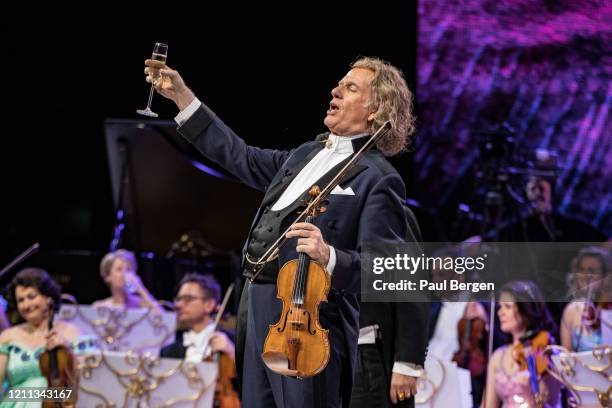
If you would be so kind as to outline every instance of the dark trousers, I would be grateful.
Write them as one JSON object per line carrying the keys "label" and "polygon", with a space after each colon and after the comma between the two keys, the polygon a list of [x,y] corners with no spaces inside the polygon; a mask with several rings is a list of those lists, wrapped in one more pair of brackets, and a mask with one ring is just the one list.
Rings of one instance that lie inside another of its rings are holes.
{"label": "dark trousers", "polygon": [[340,322],[340,316],[336,306],[330,302],[320,307],[320,322],[324,328],[329,329],[330,355],[329,363],[321,374],[308,379],[297,379],[276,374],[265,366],[261,357],[270,322],[275,323],[279,320],[283,305],[277,297],[276,285],[253,283],[244,287],[248,291],[248,315],[245,344],[242,397],[242,408],[339,408],[341,404],[340,392],[343,367],[346,363],[347,356],[344,337]]}
{"label": "dark trousers", "polygon": [[395,405],[391,403],[389,395],[390,385],[390,368],[392,367],[387,368],[380,350],[378,344],[365,344],[358,346],[358,352],[355,377],[352,393],[351,402],[351,408],[385,408],[392,407],[403,408],[414,407],[414,396]]}

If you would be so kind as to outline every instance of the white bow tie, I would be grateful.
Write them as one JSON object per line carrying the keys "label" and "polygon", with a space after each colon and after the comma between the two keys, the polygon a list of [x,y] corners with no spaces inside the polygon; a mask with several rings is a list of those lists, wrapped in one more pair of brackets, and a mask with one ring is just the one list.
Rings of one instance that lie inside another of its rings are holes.
{"label": "white bow tie", "polygon": [[191,329],[183,334],[183,346],[186,347],[186,353],[185,360],[193,362],[200,362],[203,358],[207,357],[210,352],[209,343],[213,333],[212,326],[209,326],[200,332],[196,332]]}
{"label": "white bow tie", "polygon": [[188,331],[183,334],[183,346],[187,347],[191,346],[195,346],[199,344],[201,342],[202,338],[201,333],[197,333],[193,331]]}
{"label": "white bow tie", "polygon": [[183,334],[183,344],[185,347],[194,346],[199,348],[207,344],[209,339],[213,332],[210,327],[207,327],[199,332],[197,332],[190,330]]}

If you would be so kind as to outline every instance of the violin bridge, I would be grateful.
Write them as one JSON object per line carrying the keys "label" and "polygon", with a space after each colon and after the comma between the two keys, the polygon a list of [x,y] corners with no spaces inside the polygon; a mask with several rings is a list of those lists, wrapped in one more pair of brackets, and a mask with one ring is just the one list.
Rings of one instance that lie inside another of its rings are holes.
{"label": "violin bridge", "polygon": [[289,321],[289,323],[291,326],[292,330],[299,331],[303,331],[305,328],[305,322],[301,321],[291,320],[293,321]]}

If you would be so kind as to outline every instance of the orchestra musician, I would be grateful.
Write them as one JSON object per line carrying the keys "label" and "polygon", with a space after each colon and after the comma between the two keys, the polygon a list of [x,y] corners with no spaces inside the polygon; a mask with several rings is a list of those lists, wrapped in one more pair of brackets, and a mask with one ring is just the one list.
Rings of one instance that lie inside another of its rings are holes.
{"label": "orchestra musician", "polygon": [[183,359],[190,362],[196,363],[204,361],[217,361],[219,368],[214,401],[214,406],[220,408],[236,408],[241,406],[235,384],[235,349],[234,344],[227,333],[217,329],[216,325],[211,316],[216,312],[221,313],[218,309],[221,293],[220,284],[210,275],[203,275],[195,273],[185,274],[179,284],[179,289],[174,301],[177,313],[177,336],[175,342],[162,348],[160,352],[160,357]]}
{"label": "orchestra musician", "polygon": [[179,284],[179,289],[174,299],[177,315],[177,336],[175,342],[161,349],[160,356],[164,357],[185,359],[192,362],[201,362],[206,357],[205,353],[207,348],[212,352],[221,352],[235,360],[235,351],[234,344],[226,332],[214,329],[212,315],[219,305],[221,294],[220,284],[211,276],[194,273],[189,273],[184,276]]}
{"label": "orchestra musician", "polygon": [[[0,335],[0,385],[7,379],[9,387],[46,387],[50,384],[39,361],[45,353],[58,348],[69,349],[68,355],[79,356],[98,349],[98,340],[92,336],[81,335],[77,326],[67,322],[57,321],[52,324],[48,324],[61,303],[61,289],[45,270],[37,268],[26,268],[17,273],[9,286],[9,308],[18,311],[20,322],[14,326],[3,331]],[[5,407],[40,407],[42,402],[5,401],[0,406]],[[74,371],[75,362],[71,361],[69,375],[75,383],[78,379],[78,372]],[[61,365],[55,368],[60,372],[65,368]],[[63,406],[74,406],[74,403],[63,403]],[[63,358],[58,360],[59,364],[64,362]],[[70,387],[75,387],[74,382]]]}
{"label": "orchestra musician", "polygon": [[119,308],[137,308],[142,307],[153,308],[161,312],[161,307],[142,282],[137,272],[137,263],[136,258],[133,252],[122,249],[119,249],[108,253],[103,257],[100,263],[100,275],[110,289],[111,296],[105,299],[94,302],[93,306],[99,306]]}
{"label": "orchestra musician", "polygon": [[[543,354],[544,347],[554,343],[555,326],[539,289],[532,281],[513,281],[504,285],[500,291],[498,316],[501,330],[509,336],[510,342],[495,350],[488,363],[486,386],[482,406],[486,408],[497,408],[501,406],[505,408],[534,407],[561,408],[560,392],[561,386],[547,371],[549,365]],[[532,360],[536,364],[529,364]]]}

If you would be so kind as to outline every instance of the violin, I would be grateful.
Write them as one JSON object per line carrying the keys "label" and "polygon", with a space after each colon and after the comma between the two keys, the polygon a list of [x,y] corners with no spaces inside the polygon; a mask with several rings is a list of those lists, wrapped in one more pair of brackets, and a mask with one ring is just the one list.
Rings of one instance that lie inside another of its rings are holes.
{"label": "violin", "polygon": [[234,387],[234,380],[236,377],[236,369],[234,361],[228,356],[226,354],[220,353],[218,364],[219,364],[218,378],[215,391],[213,408],[240,408],[241,405],[238,393]]}
{"label": "violin", "polygon": [[[280,269],[277,281],[277,297],[283,302],[283,308],[278,322],[270,326],[264,345],[262,358],[267,367],[278,374],[301,378],[311,377],[321,372],[326,366],[329,360],[330,353],[328,335],[328,330],[322,328],[319,323],[319,307],[321,302],[326,302],[332,280],[323,265],[310,260],[306,253],[300,253],[298,259],[289,261]],[[323,204],[327,197],[357,163],[391,128],[391,122],[386,120],[321,191],[316,185],[309,192],[311,198],[306,207],[291,224],[256,262],[251,262],[254,274],[249,278],[253,283],[269,262],[276,262],[281,246],[289,240],[286,236],[296,222],[303,220],[311,224],[317,214],[325,211]]]}
{"label": "violin", "polygon": [[[58,346],[50,350],[46,350],[40,355],[39,366],[41,371],[48,381],[48,387],[69,388],[75,392],[78,385],[78,377],[76,369],[76,364],[74,355],[70,349],[64,346]],[[47,408],[74,407],[76,404],[76,400],[69,403],[63,403],[59,401],[43,400],[42,407]],[[51,308],[48,323],[48,328],[49,332],[53,329],[54,308]]]}
{"label": "violin", "polygon": [[[218,373],[217,380],[213,402],[213,407],[218,408],[241,408],[240,400],[238,392],[234,387],[234,379],[237,377],[235,363],[229,356],[224,353],[217,353],[215,359],[218,363]],[[231,295],[234,286],[232,283],[226,292],[215,318],[214,325],[214,330],[216,330]],[[210,353],[210,344],[206,349],[204,353],[206,357],[204,361],[212,361],[213,357]]]}
{"label": "violin", "polygon": [[[533,331],[529,331],[519,339],[519,343],[513,346],[513,357],[519,366],[520,370],[528,370],[530,375],[530,386],[537,406],[542,407],[544,402],[539,387],[539,381],[549,368],[549,362],[544,352],[547,346],[553,343],[553,339],[549,332],[544,330],[537,332]],[[527,346],[530,349],[527,351]]]}
{"label": "violin", "polygon": [[[289,261],[280,269],[277,281],[277,296],[282,302],[283,306],[280,318],[278,322],[270,326],[264,345],[262,356],[264,362],[268,368],[277,373],[284,375],[301,378],[311,377],[321,372],[326,366],[329,360],[330,354],[328,335],[328,330],[322,328],[319,321],[319,307],[322,302],[326,302],[331,283],[331,277],[323,265],[311,260],[306,253],[300,252],[298,259]],[[311,208],[304,222],[312,223],[317,214],[324,212],[325,208],[318,205],[310,205],[320,193],[319,187],[314,185],[309,192],[311,200],[307,208]]]}
{"label": "violin", "polygon": [[487,367],[487,358],[484,349],[483,342],[486,342],[486,322],[480,318],[469,319],[464,317],[459,321],[458,325],[460,349],[454,355],[452,360],[456,362],[461,367],[469,370],[472,376],[477,377],[483,375]]}

